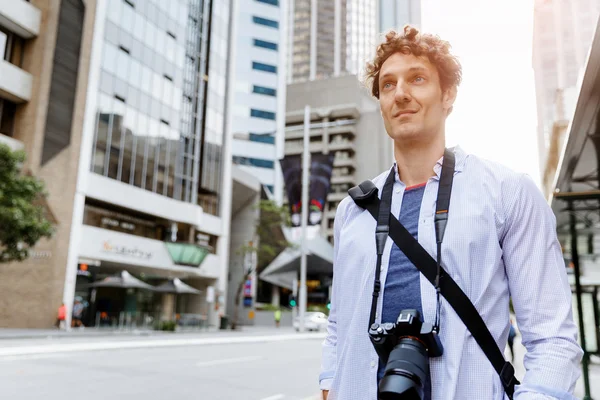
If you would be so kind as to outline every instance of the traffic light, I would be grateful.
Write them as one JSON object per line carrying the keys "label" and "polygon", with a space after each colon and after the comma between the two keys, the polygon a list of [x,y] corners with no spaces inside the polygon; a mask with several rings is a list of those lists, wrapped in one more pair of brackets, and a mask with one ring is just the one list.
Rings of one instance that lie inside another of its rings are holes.
{"label": "traffic light", "polygon": [[297,304],[296,296],[292,295],[291,297],[290,295],[289,303],[290,307],[294,308],[295,306],[296,308]]}
{"label": "traffic light", "polygon": [[331,310],[331,302],[332,301],[328,300],[326,306],[328,310]]}

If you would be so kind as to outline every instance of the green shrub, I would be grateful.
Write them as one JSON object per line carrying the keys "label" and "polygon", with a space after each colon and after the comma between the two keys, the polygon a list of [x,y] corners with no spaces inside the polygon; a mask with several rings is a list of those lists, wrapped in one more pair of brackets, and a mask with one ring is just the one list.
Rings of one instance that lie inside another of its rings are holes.
{"label": "green shrub", "polygon": [[165,331],[169,331],[174,332],[176,329],[176,321],[161,321],[157,323],[156,323],[154,327],[155,330]]}

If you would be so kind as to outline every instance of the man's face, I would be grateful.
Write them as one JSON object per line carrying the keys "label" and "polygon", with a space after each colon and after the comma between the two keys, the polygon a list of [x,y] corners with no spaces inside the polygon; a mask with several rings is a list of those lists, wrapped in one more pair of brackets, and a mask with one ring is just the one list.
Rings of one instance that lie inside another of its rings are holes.
{"label": "man's face", "polygon": [[380,102],[381,111],[387,133],[395,142],[407,144],[432,140],[438,136],[444,134],[444,126],[448,111],[454,102],[455,90],[442,91],[438,72],[435,66],[430,63],[426,57],[417,57],[411,54],[395,53],[388,58],[381,67],[379,80]]}

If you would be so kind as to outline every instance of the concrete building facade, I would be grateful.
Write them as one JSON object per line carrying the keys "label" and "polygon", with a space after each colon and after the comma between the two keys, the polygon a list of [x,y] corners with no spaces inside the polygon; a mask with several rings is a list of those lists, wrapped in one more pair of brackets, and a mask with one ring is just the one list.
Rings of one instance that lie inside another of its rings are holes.
{"label": "concrete building facade", "polygon": [[24,170],[45,181],[48,194],[46,207],[48,216],[54,224],[55,234],[50,240],[41,240],[24,263],[0,264],[0,327],[47,327],[53,324],[62,299],[72,214],[84,114],[91,44],[93,36],[95,2],[75,0],[50,1],[34,0],[0,1],[0,47],[3,57],[0,61],[0,143],[8,144],[11,148],[24,150],[27,154]]}
{"label": "concrete building facade", "polygon": [[95,27],[82,147],[64,292],[65,304],[70,305],[75,295],[96,305],[91,314],[105,313],[110,320],[124,312],[139,320],[141,315],[168,317],[162,312],[172,300],[167,295],[160,299],[147,293],[128,291],[117,296],[111,293],[90,293],[87,286],[90,282],[125,270],[153,284],[178,277],[205,295],[178,296],[177,314],[201,315],[214,321],[218,313],[224,312],[229,246],[229,223],[231,187],[230,156],[228,152],[228,67],[231,21],[231,3],[202,0],[151,1],[113,0],[98,3],[95,18]]}
{"label": "concrete building facade", "polygon": [[305,104],[311,108],[310,153],[335,153],[331,183],[331,190],[328,196],[322,223],[322,232],[332,243],[333,239],[333,223],[337,206],[341,200],[347,196],[347,190],[366,179],[371,179],[391,167],[393,160],[393,145],[385,130],[378,103],[361,84],[355,75],[345,75],[340,77],[288,85],[288,91],[286,109],[286,132],[285,155],[301,154],[303,149],[304,111]]}
{"label": "concrete building facade", "polygon": [[[25,150],[29,157],[26,168],[46,181],[49,193],[48,208],[56,222],[56,236],[42,243],[25,263],[3,266],[0,272],[2,312],[0,327],[47,327],[53,324],[61,301],[71,310],[75,298],[86,304],[84,323],[94,325],[99,314],[111,324],[127,313],[129,321],[140,324],[140,318],[171,319],[190,313],[216,325],[219,315],[225,313],[230,247],[232,179],[231,148],[232,71],[228,63],[233,56],[231,39],[236,1],[186,0],[90,0],[34,1],[15,0],[0,2],[0,41],[6,57],[0,64],[1,130],[0,141]],[[177,277],[202,292],[196,295],[169,296],[153,295],[151,291],[91,289],[90,284],[125,271],[153,286]],[[245,187],[252,195],[257,189]]]}

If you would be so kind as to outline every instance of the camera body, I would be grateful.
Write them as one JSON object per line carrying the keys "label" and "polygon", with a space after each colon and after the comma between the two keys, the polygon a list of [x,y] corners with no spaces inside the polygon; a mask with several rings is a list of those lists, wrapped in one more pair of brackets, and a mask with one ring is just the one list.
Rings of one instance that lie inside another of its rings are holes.
{"label": "camera body", "polygon": [[430,323],[422,322],[419,310],[401,310],[396,323],[373,324],[369,330],[369,336],[380,359],[386,364],[384,376],[379,385],[378,398],[382,400],[416,400],[423,399],[425,382],[429,372],[429,358],[442,356],[443,348],[439,336]]}
{"label": "camera body", "polygon": [[399,315],[396,323],[373,324],[369,330],[370,339],[380,359],[387,363],[390,353],[402,338],[412,338],[419,341],[425,346],[429,357],[440,357],[443,353],[443,347],[437,333],[433,328],[432,324],[421,321],[419,310],[402,310]]}

